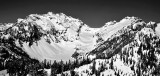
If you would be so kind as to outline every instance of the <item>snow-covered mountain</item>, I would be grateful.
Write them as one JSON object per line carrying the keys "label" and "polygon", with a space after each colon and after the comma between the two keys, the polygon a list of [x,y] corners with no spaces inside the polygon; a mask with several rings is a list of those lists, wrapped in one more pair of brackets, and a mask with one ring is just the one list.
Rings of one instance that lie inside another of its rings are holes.
{"label": "snow-covered mountain", "polygon": [[41,60],[47,59],[48,60],[59,60],[64,59],[62,60],[67,60],[71,59],[72,54],[77,50],[87,52],[93,49],[96,44],[96,38],[95,33],[99,30],[95,28],[91,28],[85,24],[81,21],[77,19],[71,17],[61,13],[59,14],[54,14],[50,12],[47,14],[40,15],[34,14],[29,15],[26,19],[18,19],[16,23],[12,24],[5,24],[1,26],[2,34],[1,38],[6,38],[4,39],[13,38],[16,45],[17,46],[23,49],[28,54],[33,58],[35,58]]}
{"label": "snow-covered mountain", "polygon": [[[103,76],[129,76],[149,76],[160,75],[159,69],[160,67],[159,68],[160,50],[160,45],[159,24],[154,22],[145,23],[145,22],[140,19],[133,17],[127,17],[116,23],[113,23],[109,26],[105,26],[106,31],[102,30],[101,31],[103,32],[101,36],[103,40],[102,39],[103,42],[94,49],[92,51],[88,52],[87,56],[92,58],[93,62],[87,65],[79,67],[81,68],[76,68],[74,71],[79,75],[84,75]],[[91,67],[92,68],[87,68],[87,67]]]}
{"label": "snow-covered mountain", "polygon": [[[78,75],[84,75],[82,76],[91,75],[99,75],[103,76],[110,75],[120,76],[124,75],[129,76],[148,75],[159,74],[159,63],[160,55],[159,57],[160,49],[160,23],[153,22],[145,23],[143,20],[136,17],[126,17],[118,22],[114,21],[110,21],[103,26],[99,28],[92,28],[85,24],[80,20],[66,15],[62,13],[58,14],[54,14],[50,11],[49,13],[40,15],[36,14],[32,14],[28,16],[24,19],[18,19],[16,23],[0,24],[0,40],[1,38],[0,49],[2,50],[4,49],[9,51],[9,54],[19,57],[23,56],[37,59],[41,61],[45,59],[53,61],[58,59],[58,61],[62,60],[66,61],[76,59],[83,60],[83,58],[89,58],[92,62],[74,69],[74,72]],[[70,72],[67,71],[63,73],[69,75]],[[1,53],[0,56],[3,56],[3,53]]]}

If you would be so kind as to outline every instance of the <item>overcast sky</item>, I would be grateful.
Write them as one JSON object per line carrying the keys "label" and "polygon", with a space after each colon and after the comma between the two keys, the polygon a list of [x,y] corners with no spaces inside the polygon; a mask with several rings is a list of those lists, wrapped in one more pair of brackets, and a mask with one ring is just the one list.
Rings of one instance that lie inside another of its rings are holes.
{"label": "overcast sky", "polygon": [[99,27],[103,26],[106,22],[115,20],[118,21],[127,16],[133,16],[138,17],[142,19],[146,22],[151,21],[160,22],[160,8],[159,10],[160,5],[158,1],[158,0],[115,0],[25,0],[27,1],[21,0],[5,0],[2,2],[0,2],[0,23],[11,23],[16,22],[17,18],[24,18],[30,14],[44,14],[50,11],[54,13],[63,13],[69,16],[80,19],[81,20],[86,24],[92,27]]}

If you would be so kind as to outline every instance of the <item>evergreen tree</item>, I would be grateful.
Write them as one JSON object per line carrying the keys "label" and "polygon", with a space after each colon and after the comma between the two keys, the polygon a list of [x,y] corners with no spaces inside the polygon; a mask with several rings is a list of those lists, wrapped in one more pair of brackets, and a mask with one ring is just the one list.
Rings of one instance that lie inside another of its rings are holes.
{"label": "evergreen tree", "polygon": [[68,62],[66,60],[66,63],[64,65],[64,71],[67,71],[68,69]]}
{"label": "evergreen tree", "polygon": [[104,65],[102,64],[101,63],[101,68],[100,72],[104,71],[105,69]]}
{"label": "evergreen tree", "polygon": [[71,70],[72,68],[72,64],[70,60],[69,59],[68,66],[68,70]]}
{"label": "evergreen tree", "polygon": [[75,76],[75,71],[73,70],[70,71],[71,76]]}
{"label": "evergreen tree", "polygon": [[111,61],[110,66],[112,70],[113,68],[113,58],[111,58]]}
{"label": "evergreen tree", "polygon": [[79,66],[79,62],[77,58],[74,62],[74,67],[72,68],[78,67]]}
{"label": "evergreen tree", "polygon": [[96,70],[95,68],[96,64],[95,59],[93,62],[92,70],[92,74],[95,74]]}
{"label": "evergreen tree", "polygon": [[65,71],[64,70],[64,64],[62,60],[61,61],[60,63],[61,67],[61,72]]}

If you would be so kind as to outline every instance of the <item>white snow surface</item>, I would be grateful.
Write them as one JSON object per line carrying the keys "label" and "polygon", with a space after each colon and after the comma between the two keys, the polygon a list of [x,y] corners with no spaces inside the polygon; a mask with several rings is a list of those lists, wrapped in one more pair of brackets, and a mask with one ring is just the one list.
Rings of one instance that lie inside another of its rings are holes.
{"label": "white snow surface", "polygon": [[160,37],[160,23],[158,23],[156,29],[155,30],[157,35]]}
{"label": "white snow surface", "polygon": [[106,70],[102,72],[101,72],[100,76],[116,76],[114,71],[111,69],[107,69],[109,70]]}

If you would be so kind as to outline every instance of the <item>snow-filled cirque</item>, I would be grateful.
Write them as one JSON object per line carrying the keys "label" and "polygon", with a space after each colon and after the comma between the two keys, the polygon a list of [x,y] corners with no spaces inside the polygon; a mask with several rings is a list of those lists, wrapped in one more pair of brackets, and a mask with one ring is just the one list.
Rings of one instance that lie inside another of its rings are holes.
{"label": "snow-filled cirque", "polygon": [[[45,61],[47,65],[37,70],[46,70],[44,67],[47,67],[48,76],[50,75],[67,76],[72,76],[76,75],[81,76],[151,76],[160,75],[160,44],[160,23],[152,22],[153,21],[146,23],[141,19],[137,17],[126,17],[119,21],[113,21],[107,22],[104,26],[97,28],[93,28],[87,25],[80,20],[64,14],[63,13],[55,14],[51,12],[46,13],[48,14],[32,14],[28,16],[24,19],[18,18],[16,23],[8,23],[0,24],[0,59],[2,63],[3,68],[8,69],[10,62],[14,62],[16,59],[15,63],[20,60],[30,62],[35,61],[35,63],[40,64],[40,62],[45,63]],[[58,65],[62,68],[61,70],[57,69]],[[31,72],[27,72],[25,75],[29,74]],[[55,65],[57,66],[51,66],[51,64]],[[20,70],[18,73],[22,73]],[[48,62],[50,62],[50,67],[49,64]]]}

